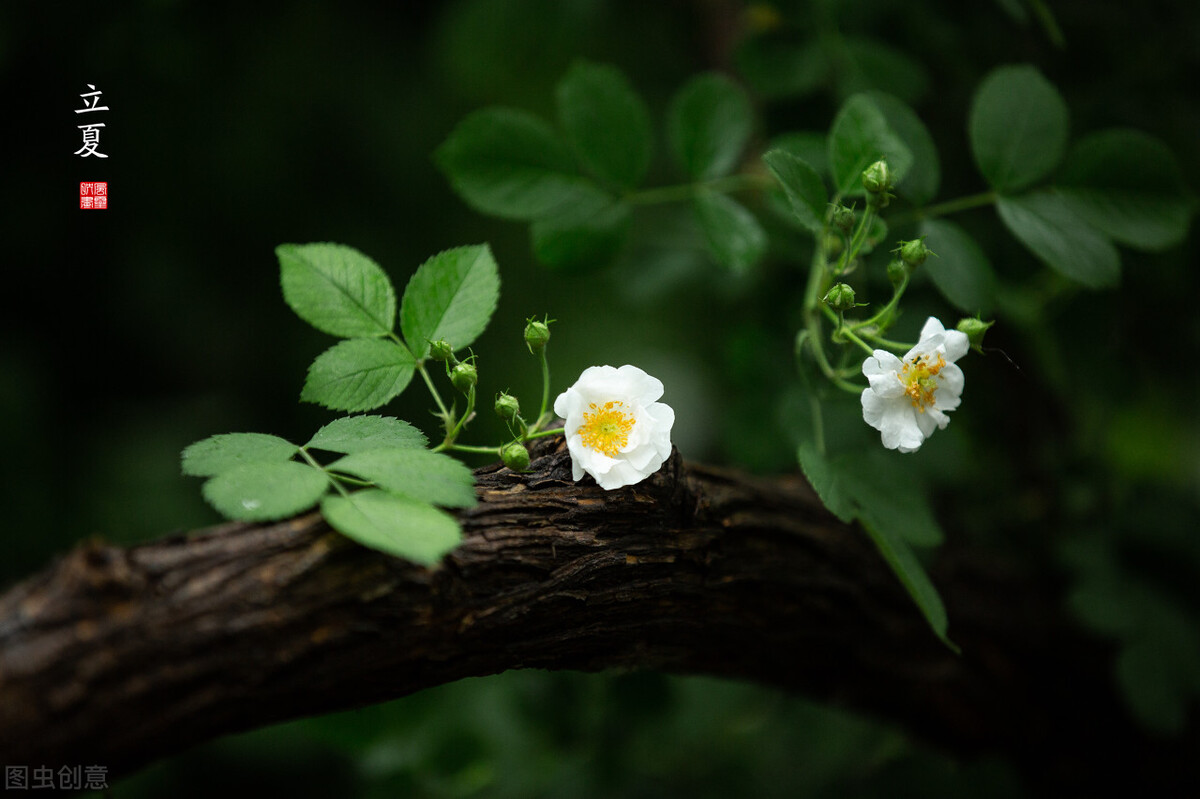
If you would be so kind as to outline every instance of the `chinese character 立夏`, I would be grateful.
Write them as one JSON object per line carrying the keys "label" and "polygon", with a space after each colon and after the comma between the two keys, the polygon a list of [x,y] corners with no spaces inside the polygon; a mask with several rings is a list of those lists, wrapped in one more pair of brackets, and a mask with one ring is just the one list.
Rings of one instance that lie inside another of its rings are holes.
{"label": "chinese character \u7acb\u590f", "polygon": [[94,123],[89,125],[84,125],[76,126],[83,129],[83,146],[73,154],[84,156],[92,155],[102,158],[107,158],[107,155],[97,151],[99,140],[99,129],[106,126],[102,123]]}
{"label": "chinese character \u7acb\u590f", "polygon": [[[78,95],[85,100],[85,108],[76,110],[75,113],[82,113],[94,111],[104,111],[109,110],[109,106],[99,106],[101,91],[94,91]],[[87,84],[88,88],[95,90],[95,85],[91,84]],[[86,99],[90,97],[94,98],[90,102]]]}

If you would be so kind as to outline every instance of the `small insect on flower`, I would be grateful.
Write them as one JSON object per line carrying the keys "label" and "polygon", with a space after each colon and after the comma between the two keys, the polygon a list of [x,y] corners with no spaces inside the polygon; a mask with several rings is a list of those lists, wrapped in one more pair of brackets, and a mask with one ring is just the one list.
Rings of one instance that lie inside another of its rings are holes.
{"label": "small insect on flower", "polygon": [[962,371],[954,362],[966,354],[969,346],[968,336],[957,330],[947,331],[937,318],[930,317],[923,326],[919,342],[901,359],[891,353],[878,349],[863,362],[862,370],[870,385],[861,395],[864,420],[880,432],[883,446],[905,453],[915,452],[935,429],[945,428],[950,420],[946,413],[958,407],[965,381]]}
{"label": "small insect on flower", "polygon": [[554,412],[566,420],[565,432],[573,469],[573,479],[580,480],[586,471],[603,489],[610,490],[638,483],[659,469],[671,454],[670,432],[674,422],[674,410],[658,401],[664,390],[662,382],[631,364],[620,367],[596,366],[585,369],[574,385],[558,396],[554,404]]}

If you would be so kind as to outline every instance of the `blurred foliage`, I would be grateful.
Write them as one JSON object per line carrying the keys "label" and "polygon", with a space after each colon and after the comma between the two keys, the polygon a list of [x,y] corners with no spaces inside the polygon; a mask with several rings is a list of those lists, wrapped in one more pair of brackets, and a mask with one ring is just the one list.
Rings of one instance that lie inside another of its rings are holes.
{"label": "blurred foliage", "polygon": [[[298,323],[280,299],[273,247],[287,241],[343,241],[371,254],[399,285],[431,251],[489,241],[499,261],[504,290],[489,334],[479,342],[482,390],[537,395],[536,362],[510,360],[528,315],[557,317],[552,368],[561,380],[592,363],[635,362],[662,379],[678,418],[675,441],[685,455],[765,471],[795,469],[793,431],[807,413],[790,352],[795,310],[778,304],[804,284],[805,236],[761,213],[772,247],[759,266],[735,275],[693,247],[694,221],[675,207],[655,208],[630,220],[636,245],[601,272],[551,272],[537,265],[527,227],[483,217],[462,205],[435,167],[432,153],[460,120],[482,105],[508,105],[553,119],[556,84],[579,57],[620,67],[639,91],[659,132],[673,92],[700,71],[725,71],[749,90],[759,116],[758,151],[780,131],[824,131],[844,98],[861,90],[884,90],[912,104],[940,149],[941,197],[963,196],[983,189],[967,145],[967,105],[981,78],[999,64],[1034,63],[1067,99],[1072,141],[1108,127],[1138,128],[1164,141],[1179,159],[1186,186],[1200,186],[1200,101],[1188,80],[1200,71],[1200,7],[1152,0],[1133,9],[1114,0],[980,3],[794,0],[766,3],[602,0],[462,0],[440,3],[130,1],[110,4],[0,4],[0,84],[6,104],[6,310],[0,342],[0,441],[8,458],[0,583],[9,584],[87,535],[125,544],[216,522],[192,483],[178,476],[180,449],[214,432],[256,430],[305,441],[329,414],[297,402],[307,361],[330,340]],[[911,464],[940,487],[939,519],[949,535],[1008,551],[1066,577],[1079,620],[1122,647],[1113,671],[1139,719],[1166,734],[1187,724],[1197,685],[1200,458],[1200,379],[1185,358],[1200,346],[1197,234],[1162,254],[1125,253],[1121,285],[1109,291],[1081,292],[1048,273],[984,211],[956,216],[1002,282],[989,355],[971,362],[965,407]],[[520,672],[433,689],[395,703],[233,737],[156,766],[122,786],[117,795],[205,795],[230,787],[299,796],[914,795],[1011,795],[1019,791],[998,763],[954,764],[913,746],[898,732],[751,686],[649,675],[593,676]],[[105,92],[104,162],[76,159],[79,95],[90,82]],[[109,180],[111,208],[82,214],[74,201],[79,180]],[[896,335],[913,334],[926,314],[948,310],[932,292],[918,293]],[[832,439],[865,440],[861,416],[827,418]],[[672,182],[665,140],[655,140],[647,183]],[[387,411],[419,423],[427,403],[413,392]],[[485,441],[500,435],[500,423],[482,414],[476,434]]]}

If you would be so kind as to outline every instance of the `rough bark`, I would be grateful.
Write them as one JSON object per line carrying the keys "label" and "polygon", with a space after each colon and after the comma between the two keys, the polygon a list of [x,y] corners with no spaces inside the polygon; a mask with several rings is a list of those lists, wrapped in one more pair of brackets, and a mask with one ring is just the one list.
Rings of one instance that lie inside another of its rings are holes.
{"label": "rough bark", "polygon": [[957,657],[936,640],[864,534],[831,518],[802,479],[764,479],[672,460],[648,482],[612,493],[570,481],[570,460],[561,447],[535,460],[533,473],[520,476],[498,466],[478,471],[480,505],[461,514],[466,540],[433,571],[362,548],[331,531],[317,513],[269,525],[231,524],[128,549],[86,544],[0,598],[0,761],[8,763],[97,763],[116,776],[219,734],[394,698],[440,683],[517,668],[582,669],[634,667],[752,679],[900,721],[923,738],[958,754],[998,753],[1019,765],[1032,784],[1049,792],[1125,782],[1167,793],[1198,785],[1193,735],[1173,743],[1154,741],[1131,723],[1110,686],[1111,653],[1066,623],[1054,587],[989,558],[948,551],[933,569],[963,655]]}

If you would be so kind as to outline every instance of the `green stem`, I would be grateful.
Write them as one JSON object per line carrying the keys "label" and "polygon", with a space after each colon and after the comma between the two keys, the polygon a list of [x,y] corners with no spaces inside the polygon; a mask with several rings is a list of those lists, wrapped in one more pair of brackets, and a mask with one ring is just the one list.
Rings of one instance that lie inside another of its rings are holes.
{"label": "green stem", "polygon": [[443,444],[433,449],[433,452],[447,450],[462,452],[499,455],[500,446],[483,446],[452,444]]}
{"label": "green stem", "polygon": [[557,435],[565,433],[565,428],[556,428],[554,429],[531,433],[525,436],[525,440],[529,440]]}
{"label": "green stem", "polygon": [[424,365],[424,361],[419,361],[415,367],[422,377],[438,407],[444,424],[444,428],[448,434],[453,424],[452,415],[446,407]]}
{"label": "green stem", "polygon": [[992,204],[996,201],[998,195],[993,191],[987,191],[950,200],[891,217],[890,225],[895,228],[914,221],[938,217]]}
{"label": "green stem", "polygon": [[762,175],[748,174],[739,174],[707,181],[648,189],[627,194],[623,198],[625,202],[636,205],[657,204],[686,201],[695,196],[698,191],[703,189],[723,193],[766,187],[769,183],[769,179]]}
{"label": "green stem", "polygon": [[531,430],[536,431],[544,422],[549,403],[550,387],[550,373],[544,347],[539,353],[543,381],[541,403],[539,413]]}
{"label": "green stem", "polygon": [[[333,486],[344,498],[349,498],[349,494],[341,483],[339,478],[335,477],[334,475],[311,456],[305,447],[299,447],[299,452],[308,464],[322,471]],[[372,485],[369,483],[364,483],[364,485]]]}

